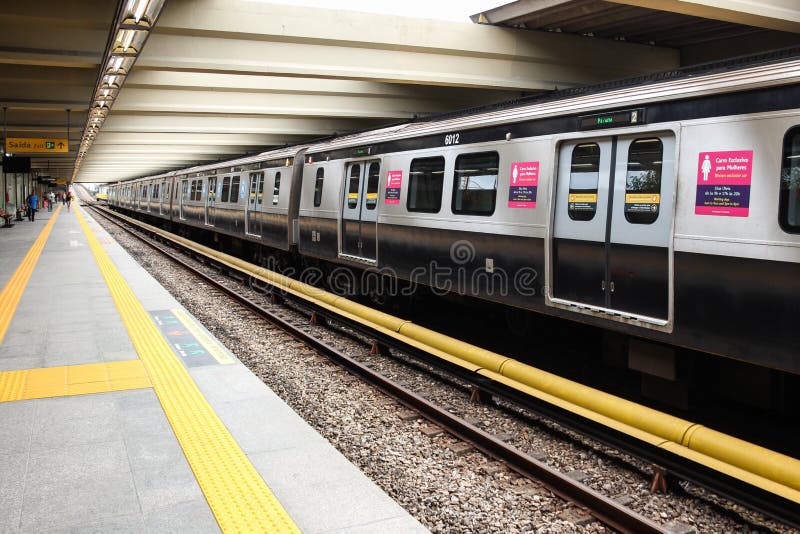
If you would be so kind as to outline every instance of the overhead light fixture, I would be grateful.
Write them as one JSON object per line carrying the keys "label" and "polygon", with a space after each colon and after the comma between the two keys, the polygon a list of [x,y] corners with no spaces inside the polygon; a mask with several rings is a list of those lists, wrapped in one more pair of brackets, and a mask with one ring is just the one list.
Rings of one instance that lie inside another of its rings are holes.
{"label": "overhead light fixture", "polygon": [[111,32],[115,39],[107,45],[104,55],[104,60],[95,87],[94,95],[82,137],[71,180],[75,181],[80,167],[100,129],[120,89],[143,47],[163,7],[164,0],[128,0],[125,10],[118,14]]}

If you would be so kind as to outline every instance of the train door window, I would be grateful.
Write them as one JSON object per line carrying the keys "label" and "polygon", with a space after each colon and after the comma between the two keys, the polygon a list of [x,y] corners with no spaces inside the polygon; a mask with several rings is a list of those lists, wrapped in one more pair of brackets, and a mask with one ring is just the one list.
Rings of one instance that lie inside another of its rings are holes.
{"label": "train door window", "polygon": [[782,229],[789,233],[800,233],[800,126],[796,126],[788,131],[784,139],[782,166],[781,165],[779,208],[779,222]]}
{"label": "train door window", "polygon": [[230,182],[231,178],[229,176],[223,177],[220,199],[219,199],[221,203],[225,203],[229,201],[230,193]]}
{"label": "train door window", "polygon": [[231,186],[230,203],[238,203],[240,192],[241,187],[240,182],[240,176],[234,176],[231,180]]}
{"label": "train door window", "polygon": [[482,153],[464,154],[457,156],[454,173],[454,182],[451,206],[453,213],[477,215],[490,215],[494,213],[497,187],[499,159],[497,152],[484,152]]}
{"label": "train door window", "polygon": [[321,204],[322,198],[322,193],[324,182],[324,168],[320,167],[316,173],[313,206],[318,208]]}
{"label": "train door window", "polygon": [[212,204],[216,201],[217,185],[217,177],[215,176],[208,179],[208,188],[207,203]]}
{"label": "train door window", "polygon": [[350,168],[350,175],[348,181],[347,207],[350,209],[354,209],[358,206],[359,192],[361,168],[360,164],[353,164]]}
{"label": "train door window", "polygon": [[272,204],[277,206],[279,199],[280,188],[281,178],[281,172],[277,172],[275,176],[273,191]]}
{"label": "train door window", "polygon": [[639,139],[632,142],[629,148],[626,178],[625,199],[625,219],[632,224],[651,224],[657,220],[659,213],[662,171],[663,145],[661,140],[657,138]]}
{"label": "train door window", "polygon": [[588,221],[594,218],[597,207],[597,200],[600,160],[600,146],[596,143],[588,143],[575,146],[572,154],[569,185],[568,213],[571,220]]}
{"label": "train door window", "polygon": [[263,203],[264,182],[263,178],[263,174],[260,174],[260,178],[261,178],[258,183],[257,201],[258,205],[262,205]]}
{"label": "train door window", "polygon": [[378,199],[378,194],[380,171],[380,163],[376,162],[369,164],[367,180],[367,188],[365,200],[365,206],[367,210],[373,210],[376,208]]}
{"label": "train door window", "polygon": [[408,211],[417,212],[439,213],[441,206],[445,160],[443,156],[420,158],[411,161],[409,176],[409,190],[406,203]]}

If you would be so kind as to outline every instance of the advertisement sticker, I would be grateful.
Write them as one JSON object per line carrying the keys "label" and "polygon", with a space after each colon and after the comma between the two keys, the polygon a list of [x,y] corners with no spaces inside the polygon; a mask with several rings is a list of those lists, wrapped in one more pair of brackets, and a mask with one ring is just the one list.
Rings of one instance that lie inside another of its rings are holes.
{"label": "advertisement sticker", "polygon": [[698,159],[696,203],[694,214],[718,216],[747,217],[749,212],[750,189],[752,176],[753,150],[737,151],[701,152]]}
{"label": "advertisement sticker", "polygon": [[534,161],[530,162],[513,162],[511,166],[511,171],[508,206],[510,208],[536,208],[537,191],[538,187],[539,161]]}
{"label": "advertisement sticker", "polygon": [[400,195],[402,184],[402,180],[403,170],[389,170],[387,173],[387,181],[385,193],[385,204],[400,204]]}

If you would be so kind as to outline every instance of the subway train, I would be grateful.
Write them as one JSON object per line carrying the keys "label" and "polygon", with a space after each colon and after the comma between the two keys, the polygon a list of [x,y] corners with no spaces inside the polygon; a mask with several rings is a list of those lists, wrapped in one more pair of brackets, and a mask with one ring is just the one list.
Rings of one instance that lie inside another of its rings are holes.
{"label": "subway train", "polygon": [[497,302],[510,310],[526,310],[587,323],[627,337],[634,346],[683,347],[796,374],[800,369],[800,48],[553,93],[269,151],[257,155],[111,184],[107,200],[114,209],[153,222],[158,220],[177,233],[211,236],[219,246],[284,265],[322,267],[334,289],[370,292],[378,299],[386,290],[381,281],[399,283],[403,292],[414,287]]}

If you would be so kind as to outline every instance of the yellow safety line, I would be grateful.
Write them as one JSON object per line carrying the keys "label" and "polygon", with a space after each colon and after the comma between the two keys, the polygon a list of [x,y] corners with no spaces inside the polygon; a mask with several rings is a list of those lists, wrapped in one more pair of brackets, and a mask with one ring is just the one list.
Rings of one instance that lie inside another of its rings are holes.
{"label": "yellow safety line", "polygon": [[53,214],[50,220],[44,227],[16,270],[0,293],[0,343],[1,345],[29,280],[50,234],[61,209],[60,205]]}
{"label": "yellow safety line", "polygon": [[134,346],[149,374],[160,402],[204,494],[223,532],[261,532],[276,533],[300,531],[210,406],[117,269],[81,215],[77,208],[76,213]]}
{"label": "yellow safety line", "polygon": [[153,387],[140,359],[126,361],[108,362],[0,372],[0,402],[4,402],[107,392],[146,388]]}

